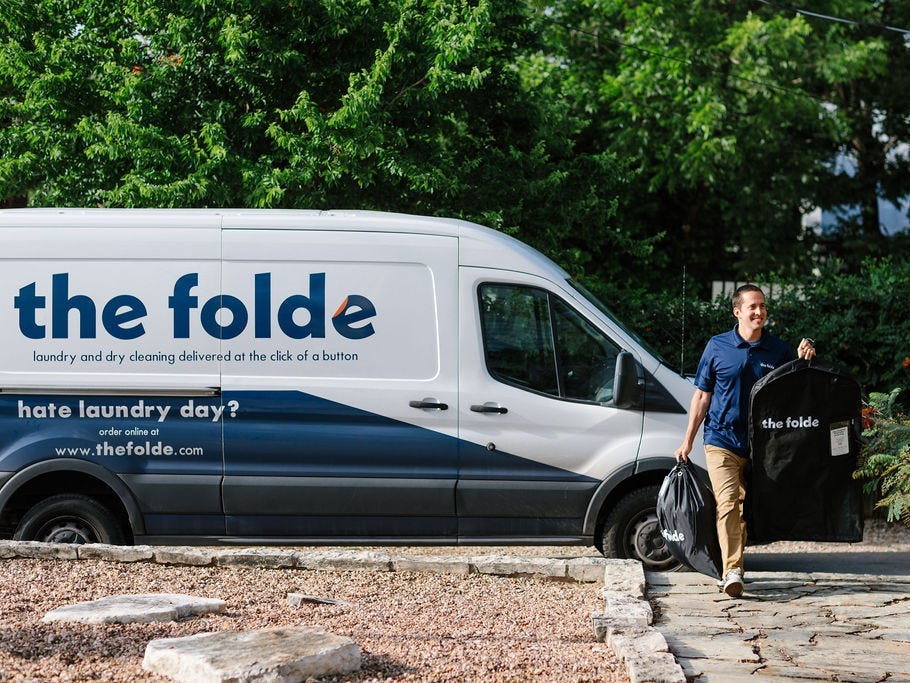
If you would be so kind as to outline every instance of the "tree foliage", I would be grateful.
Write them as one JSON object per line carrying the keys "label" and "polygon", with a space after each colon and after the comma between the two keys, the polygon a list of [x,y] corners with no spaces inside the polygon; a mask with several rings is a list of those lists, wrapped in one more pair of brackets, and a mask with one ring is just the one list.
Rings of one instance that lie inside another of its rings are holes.
{"label": "tree foliage", "polygon": [[[839,263],[833,261],[796,287],[789,281],[771,278],[765,282],[769,316],[767,329],[795,347],[802,337],[814,338],[819,357],[843,368],[855,377],[866,393],[892,387],[906,387],[910,379],[910,318],[903,312],[910,297],[910,261],[890,258],[867,258],[856,273],[845,272]],[[651,292],[633,300],[616,300],[617,314],[651,342],[672,367],[693,375],[705,344],[712,335],[731,329],[735,325],[730,298],[726,295],[709,302],[697,297]]]}
{"label": "tree foliage", "polygon": [[[910,56],[905,35],[890,28],[910,25],[908,3],[826,0],[813,4],[813,16],[757,0],[683,2],[679,0],[517,0],[228,0],[126,0],[118,5],[100,0],[3,0],[0,33],[0,198],[26,197],[32,205],[326,207],[377,209],[463,217],[521,236],[614,302],[679,289],[685,266],[691,293],[705,300],[711,279],[748,279],[767,272],[798,283],[827,258],[855,274],[866,256],[907,252],[907,241],[881,236],[877,197],[896,202],[910,191]],[[812,206],[842,211],[838,229],[816,234],[800,221]]]}
{"label": "tree foliage", "polygon": [[118,6],[102,0],[37,0],[0,16],[0,146],[0,196],[28,196],[32,205],[199,207],[358,208],[460,216],[515,233],[581,272],[598,253],[625,254],[633,263],[649,258],[648,239],[615,225],[616,205],[624,183],[623,171],[607,151],[576,149],[576,123],[563,106],[561,92],[549,84],[538,88],[534,55],[539,54],[538,13],[530,5],[479,0],[235,0],[224,4],[198,0],[129,0]]}
{"label": "tree foliage", "polygon": [[[591,147],[612,150],[619,158],[632,159],[637,173],[631,198],[620,206],[625,225],[640,225],[664,232],[662,276],[679,277],[683,261],[705,295],[710,279],[745,279],[770,271],[801,280],[818,258],[836,254],[848,267],[856,268],[865,256],[892,249],[879,230],[876,196],[896,200],[910,189],[907,173],[908,55],[903,35],[879,28],[880,23],[910,26],[910,7],[857,1],[813,3],[812,11],[855,18],[856,25],[810,17],[773,3],[663,0],[567,0],[554,3],[551,45],[563,55],[577,110],[589,112],[584,138]],[[819,238],[803,226],[800,217],[814,207],[829,208],[859,206],[859,227]]]}

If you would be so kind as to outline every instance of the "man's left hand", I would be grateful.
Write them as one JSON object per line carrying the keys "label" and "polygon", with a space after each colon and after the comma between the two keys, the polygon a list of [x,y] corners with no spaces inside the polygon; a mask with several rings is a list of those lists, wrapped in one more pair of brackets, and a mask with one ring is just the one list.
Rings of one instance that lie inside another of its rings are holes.
{"label": "man's left hand", "polygon": [[810,360],[816,356],[816,352],[813,339],[803,338],[800,343],[797,352],[798,357],[801,359]]}

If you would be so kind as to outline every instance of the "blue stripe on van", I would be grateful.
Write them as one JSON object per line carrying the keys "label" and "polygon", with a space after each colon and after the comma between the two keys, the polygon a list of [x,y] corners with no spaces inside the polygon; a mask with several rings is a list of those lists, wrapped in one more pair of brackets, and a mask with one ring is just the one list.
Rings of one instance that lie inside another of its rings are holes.
{"label": "blue stripe on van", "polygon": [[56,460],[65,472],[67,458],[88,461],[119,476],[132,491],[145,518],[147,535],[173,536],[244,535],[270,537],[349,537],[360,533],[377,537],[532,536],[576,537],[598,480],[346,405],[297,391],[227,391],[223,397],[49,396],[0,394],[0,472],[15,472],[35,463]]}
{"label": "blue stripe on van", "polygon": [[[166,473],[215,474],[221,470],[222,422],[224,430],[226,472],[242,476],[364,476],[551,481],[593,481],[589,477],[466,441],[299,391],[226,391],[222,397],[50,396],[0,394],[0,471],[11,472],[38,461],[62,457],[89,459],[117,473]],[[222,407],[224,411],[220,420],[212,419]],[[232,418],[232,400],[239,404]],[[163,447],[175,451],[170,454],[162,453]]]}
{"label": "blue stripe on van", "polygon": [[240,404],[235,417],[225,417],[225,474],[232,476],[448,478],[454,479],[457,474],[457,442],[437,433],[301,392],[291,391],[224,392],[224,405]]}

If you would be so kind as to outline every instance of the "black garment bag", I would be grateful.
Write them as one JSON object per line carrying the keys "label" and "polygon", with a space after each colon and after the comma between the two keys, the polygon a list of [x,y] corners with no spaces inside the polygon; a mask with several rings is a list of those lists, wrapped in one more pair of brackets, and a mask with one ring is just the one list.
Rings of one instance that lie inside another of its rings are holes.
{"label": "black garment bag", "polygon": [[749,425],[752,463],[746,506],[750,541],[767,542],[781,540],[858,542],[862,540],[863,515],[860,483],[852,478],[861,444],[861,388],[850,375],[833,365],[815,360],[794,360],[773,371],[758,381],[751,392]]}

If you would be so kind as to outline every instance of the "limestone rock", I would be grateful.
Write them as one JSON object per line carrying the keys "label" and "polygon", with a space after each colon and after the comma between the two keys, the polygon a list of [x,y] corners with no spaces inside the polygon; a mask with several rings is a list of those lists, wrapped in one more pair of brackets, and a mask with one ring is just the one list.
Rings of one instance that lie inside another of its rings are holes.
{"label": "limestone rock", "polygon": [[224,611],[226,603],[222,600],[178,594],[130,594],[112,596],[61,607],[47,613],[41,621],[48,622],[76,622],[90,624],[121,623],[145,623],[157,621],[174,621],[199,614]]}
{"label": "limestone rock", "polygon": [[360,650],[358,645],[349,638],[324,632],[315,627],[299,627],[197,634],[187,637],[153,640],[147,646],[142,666],[146,670],[167,676],[176,681],[198,683],[244,683],[251,682],[288,683],[331,675],[349,673],[360,669]]}

